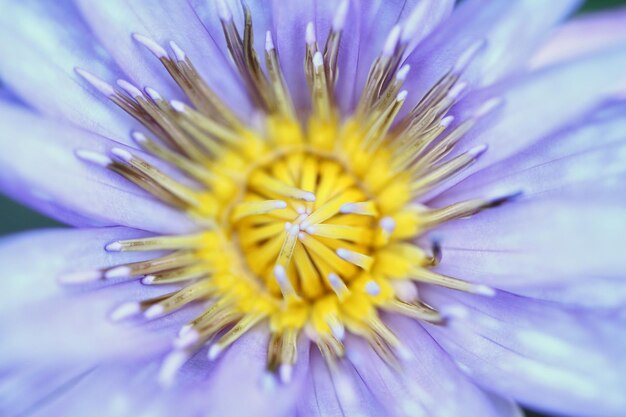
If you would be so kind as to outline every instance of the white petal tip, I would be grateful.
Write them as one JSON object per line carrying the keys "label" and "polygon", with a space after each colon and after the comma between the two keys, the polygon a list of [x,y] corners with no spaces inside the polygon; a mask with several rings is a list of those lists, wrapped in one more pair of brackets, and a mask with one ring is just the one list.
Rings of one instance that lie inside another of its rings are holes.
{"label": "white petal tip", "polygon": [[279,368],[279,373],[280,379],[282,383],[287,384],[291,382],[293,374],[293,366],[289,364],[281,364]]}
{"label": "white petal tip", "polygon": [[143,35],[136,33],[132,34],[133,39],[143,45],[159,59],[168,57],[166,50],[153,39]]}
{"label": "white petal tip", "polygon": [[105,278],[109,279],[126,278],[130,278],[132,270],[128,267],[124,266],[118,266],[120,267],[115,267],[108,270],[104,273]]}
{"label": "white petal tip", "polygon": [[323,66],[324,65],[323,56],[321,52],[319,51],[315,52],[315,53],[313,57],[313,64],[315,68],[319,68]]}
{"label": "white petal tip", "polygon": [[342,30],[345,25],[346,20],[349,8],[350,2],[349,0],[343,0],[340,4],[337,10],[333,19],[332,25],[332,29],[337,32]]}
{"label": "white petal tip", "polygon": [[139,303],[135,302],[129,302],[120,305],[116,309],[111,312],[110,316],[109,316],[111,320],[116,322],[121,321],[136,315],[141,312],[141,308]]}
{"label": "white petal tip", "polygon": [[143,93],[136,87],[126,80],[121,79],[116,82],[118,86],[122,89],[129,95],[134,98],[136,98],[143,97]]}
{"label": "white petal tip", "polygon": [[82,271],[69,273],[61,275],[57,279],[59,283],[64,284],[83,284],[97,281],[102,279],[102,272],[97,270],[91,271]]}
{"label": "white petal tip", "polygon": [[186,60],[186,55],[184,51],[182,49],[176,42],[170,40],[169,45],[172,50],[177,61],[182,62]]}
{"label": "white petal tip", "polygon": [[123,246],[120,241],[116,241],[110,243],[105,246],[105,250],[111,252],[119,252],[122,250]]}
{"label": "white petal tip", "polygon": [[175,111],[180,112],[180,113],[185,112],[186,108],[186,106],[183,102],[176,100],[172,100],[170,103],[170,104]]}
{"label": "white petal tip", "polygon": [[222,349],[219,345],[215,344],[209,348],[208,354],[208,358],[211,362],[212,361],[218,358],[222,351]]}
{"label": "white petal tip", "polygon": [[77,67],[75,70],[76,73],[105,96],[110,97],[116,95],[115,89],[109,84],[93,74],[87,71]]}
{"label": "white petal tip", "polygon": [[493,297],[496,295],[496,291],[494,288],[484,285],[477,285],[473,287],[473,292],[479,295],[481,295],[489,297]]}
{"label": "white petal tip", "polygon": [[81,160],[99,165],[103,167],[106,167],[112,164],[114,162],[107,156],[93,151],[87,150],[76,150],[75,155]]}
{"label": "white petal tip", "polygon": [[316,41],[315,27],[313,22],[309,22],[306,27],[305,38],[307,44],[310,45],[314,44]]}
{"label": "white petal tip", "polygon": [[189,357],[187,353],[183,351],[173,351],[165,357],[163,363],[159,372],[158,379],[159,384],[165,387],[171,386],[175,379],[177,373],[184,364],[185,364]]}
{"label": "white petal tip", "polygon": [[275,48],[273,40],[271,31],[268,30],[266,33],[266,37],[265,46],[266,51],[270,52],[274,50]]}
{"label": "white petal tip", "polygon": [[148,319],[152,319],[157,318],[163,315],[164,313],[164,307],[160,304],[155,304],[147,309],[144,313],[144,317]]}
{"label": "white petal tip", "polygon": [[477,158],[487,151],[488,147],[484,144],[475,147],[471,149],[466,153],[473,158]]}
{"label": "white petal tip", "polygon": [[128,151],[124,149],[118,148],[114,148],[111,150],[111,154],[123,161],[123,162],[128,163],[133,159],[133,155]]}

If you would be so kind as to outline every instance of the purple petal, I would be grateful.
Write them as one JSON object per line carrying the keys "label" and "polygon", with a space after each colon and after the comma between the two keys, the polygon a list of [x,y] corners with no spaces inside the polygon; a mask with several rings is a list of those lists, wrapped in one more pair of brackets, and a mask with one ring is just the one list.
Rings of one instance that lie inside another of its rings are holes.
{"label": "purple petal", "polygon": [[26,111],[1,104],[0,113],[0,164],[3,168],[0,172],[0,189],[13,197],[54,217],[73,224],[122,225],[162,233],[173,233],[189,231],[195,229],[193,222],[181,212],[165,206],[132,184],[102,167],[79,160],[73,152],[80,148],[105,153],[115,144],[103,137],[56,122],[44,119]]}
{"label": "purple petal", "polygon": [[157,8],[150,0],[132,1],[114,0],[103,3],[95,3],[83,0],[75,0],[84,17],[100,40],[127,75],[141,87],[148,86],[154,88],[167,98],[179,94],[166,71],[153,55],[131,38],[133,33],[148,36],[167,49],[169,41],[175,41],[195,65],[201,75],[219,96],[244,114],[248,112],[248,101],[242,91],[226,57],[209,35],[199,18],[189,3],[172,0],[160,1]]}
{"label": "purple petal", "polygon": [[621,69],[626,63],[626,48],[620,47],[568,63],[541,70],[526,76],[507,81],[472,94],[460,103],[453,111],[459,121],[473,115],[480,106],[493,97],[500,97],[504,101],[502,107],[497,109],[483,120],[460,142],[459,149],[467,149],[479,145],[487,145],[488,149],[475,164],[462,172],[453,182],[457,183],[469,175],[526,149],[545,137],[574,124],[603,102],[616,88],[625,76]]}
{"label": "purple petal", "polygon": [[69,121],[79,126],[116,139],[122,142],[129,141],[128,133],[133,123],[130,117],[109,103],[107,99],[86,86],[73,71],[76,66],[88,68],[102,77],[109,79],[119,78],[120,74],[111,59],[93,37],[72,6],[66,0],[58,2],[46,2],[28,1],[6,3],[0,16],[0,51],[4,57],[0,62],[0,78],[9,85],[13,92],[41,113],[55,118]]}
{"label": "purple petal", "polygon": [[233,417],[253,415],[290,416],[293,412],[300,395],[305,395],[309,392],[304,387],[308,370],[308,356],[310,344],[308,340],[300,340],[298,351],[298,361],[293,370],[293,376],[290,382],[286,384],[280,382],[267,371],[267,348],[269,338],[265,323],[248,332],[224,353],[212,374],[210,384],[202,395],[208,405],[209,415],[224,417]]}
{"label": "purple petal", "polygon": [[170,347],[175,331],[166,321],[156,322],[150,326],[119,323],[115,323],[109,318],[112,311],[122,303],[137,301],[172,291],[172,287],[158,288],[144,286],[135,281],[106,286],[84,287],[80,289],[58,288],[57,279],[64,274],[83,273],[125,262],[146,259],[146,254],[107,254],[103,247],[112,241],[125,238],[145,236],[145,233],[119,228],[112,229],[54,230],[20,235],[3,241],[0,247],[0,261],[11,280],[2,280],[2,290],[9,298],[3,302],[0,332],[6,337],[0,348],[1,368],[22,363],[89,365],[108,359],[128,360],[139,357],[150,357],[163,352]]}
{"label": "purple petal", "polygon": [[385,411],[365,385],[356,371],[348,362],[339,362],[337,372],[332,374],[318,349],[313,348],[310,354],[310,361],[308,377],[307,395],[303,395],[298,404],[298,417],[305,417],[346,416],[375,417],[385,415]]}
{"label": "purple petal", "polygon": [[626,399],[623,394],[626,365],[623,354],[626,344],[623,328],[625,324],[616,317],[567,310],[558,305],[500,293],[493,299],[439,289],[427,289],[422,292],[428,302],[441,309],[454,305],[468,310],[466,316],[446,326],[429,326],[428,330],[437,341],[470,376],[488,389],[511,396],[526,405],[568,415],[591,416],[622,416],[626,408]]}
{"label": "purple petal", "polygon": [[468,0],[456,8],[451,17],[430,36],[422,44],[407,60],[413,69],[411,76],[406,82],[407,90],[411,92],[405,107],[417,102],[435,82],[454,66],[460,57],[472,46],[482,41],[486,43],[480,55],[468,68],[466,78],[479,85],[488,85],[521,68],[521,63],[525,62],[553,27],[580,4],[581,0],[568,0],[548,3],[531,0],[510,1]]}
{"label": "purple petal", "polygon": [[[624,286],[623,273],[626,268],[626,260],[622,252],[623,237],[626,233],[626,208],[600,200],[594,200],[592,191],[587,190],[586,196],[578,198],[549,198],[521,199],[507,205],[483,212],[469,219],[461,220],[446,225],[434,232],[442,242],[443,259],[438,268],[439,272],[470,281],[481,283],[516,292],[535,291],[552,286],[574,286],[591,279],[615,283],[616,289]],[[596,294],[598,304],[602,301],[602,294]]]}
{"label": "purple petal", "polygon": [[530,147],[503,161],[476,173],[450,189],[434,200],[432,204],[439,206],[477,197],[499,197],[522,190],[526,196],[539,194],[544,195],[557,196],[564,191],[571,191],[580,186],[592,182],[597,186],[599,181],[606,180],[624,173],[626,169],[626,118],[626,103],[617,102],[602,107],[576,126],[546,137]]}
{"label": "purple petal", "polygon": [[541,67],[603,49],[614,45],[626,43],[626,8],[613,8],[609,10],[583,15],[569,22],[558,28],[548,41],[533,58],[532,63],[533,67]]}
{"label": "purple petal", "polygon": [[[495,401],[466,378],[438,345],[418,323],[406,318],[391,316],[385,321],[408,349],[408,357],[401,362],[402,375],[387,366],[374,352],[369,346],[359,339],[351,339],[347,342],[348,356],[355,366],[359,375],[379,402],[389,409],[390,415],[407,416],[438,416],[455,417],[461,415],[492,416],[507,416],[501,413],[506,409],[499,401]],[[511,415],[516,415],[515,408],[510,406]],[[445,401],[452,397],[455,401]]]}

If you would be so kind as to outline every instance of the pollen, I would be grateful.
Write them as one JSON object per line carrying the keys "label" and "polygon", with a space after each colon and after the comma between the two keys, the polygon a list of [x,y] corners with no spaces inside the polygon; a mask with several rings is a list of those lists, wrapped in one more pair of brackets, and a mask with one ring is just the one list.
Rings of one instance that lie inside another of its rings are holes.
{"label": "pollen", "polygon": [[317,346],[331,368],[344,354],[343,340],[347,332],[363,338],[391,366],[403,352],[403,343],[385,324],[380,313],[389,312],[445,326],[446,316],[420,300],[418,288],[426,284],[489,296],[493,289],[441,274],[432,269],[442,260],[438,242],[417,244],[419,237],[446,222],[465,217],[506,202],[511,196],[490,200],[465,200],[446,207],[429,207],[421,198],[475,162],[488,148],[459,149],[459,142],[475,124],[501,104],[496,96],[465,120],[456,120],[448,113],[464,92],[463,71],[482,45],[473,45],[421,100],[409,108],[404,108],[409,93],[401,89],[411,67],[402,64],[408,45],[396,27],[372,67],[354,112],[345,115],[338,107],[336,90],[343,80],[338,60],[344,23],[349,16],[348,1],[341,2],[326,41],[319,44],[314,23],[309,23],[302,44],[305,55],[304,68],[311,109],[304,111],[292,101],[271,31],[265,34],[264,69],[253,45],[253,17],[244,3],[243,34],[239,31],[227,6],[221,3],[221,19],[228,51],[257,113],[252,123],[232,108],[204,82],[183,48],[170,41],[170,52],[154,40],[137,33],[133,39],[153,53],[187,97],[185,101],[169,101],[149,86],[141,89],[122,79],[114,86],[83,69],[76,69],[81,77],[145,127],[131,135],[138,148],[113,148],[105,155],[86,150],[77,151],[77,157],[115,171],[162,202],[188,214],[198,222],[199,229],[194,235],[160,236],[108,243],[107,251],[166,251],[164,256],[108,269],[63,277],[66,283],[106,280],[141,279],[141,285],[168,285],[178,289],[161,297],[123,304],[110,315],[116,321],[139,315],[150,321],[194,304],[205,305],[203,313],[183,325],[162,370],[162,381],[170,381],[177,369],[202,348],[212,361],[254,326],[264,326],[271,335],[267,355],[267,369],[287,383],[297,359],[297,345],[307,340]]}

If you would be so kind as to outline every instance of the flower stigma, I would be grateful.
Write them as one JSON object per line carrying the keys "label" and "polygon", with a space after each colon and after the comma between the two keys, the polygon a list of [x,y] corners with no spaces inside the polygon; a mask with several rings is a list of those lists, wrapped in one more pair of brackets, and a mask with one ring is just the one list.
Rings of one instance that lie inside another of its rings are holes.
{"label": "flower stigma", "polygon": [[175,285],[176,291],[155,298],[122,304],[110,315],[114,321],[137,316],[153,320],[197,303],[206,306],[203,312],[183,326],[162,368],[161,379],[167,383],[191,356],[206,346],[211,361],[256,325],[267,326],[271,335],[267,355],[267,369],[288,383],[297,360],[298,341],[307,339],[316,345],[331,368],[345,354],[343,340],[348,332],[364,339],[392,367],[405,350],[402,341],[386,326],[380,313],[391,312],[427,322],[445,324],[447,316],[419,299],[418,284],[428,284],[488,296],[493,294],[493,289],[432,271],[442,258],[438,243],[419,244],[418,237],[450,220],[467,217],[505,202],[510,198],[468,200],[435,209],[417,201],[475,162],[487,149],[484,145],[461,151],[457,145],[476,123],[499,107],[499,98],[488,100],[467,120],[456,120],[448,112],[466,91],[463,70],[480,51],[483,43],[473,44],[413,108],[402,109],[409,93],[401,88],[411,68],[401,63],[408,52],[412,19],[393,28],[382,51],[374,62],[353,114],[342,112],[337,101],[337,87],[342,82],[338,55],[350,2],[340,2],[326,40],[318,42],[315,25],[309,22],[302,44],[305,55],[303,69],[310,98],[310,109],[295,104],[287,86],[272,32],[266,33],[263,65],[254,48],[252,15],[245,3],[243,33],[239,31],[226,4],[220,2],[220,17],[230,58],[257,113],[249,122],[228,105],[202,79],[188,55],[174,41],[165,46],[142,34],[133,34],[134,41],[151,51],[187,97],[184,101],[168,100],[149,86],[142,89],[122,79],[114,86],[83,69],[75,69],[79,76],[145,126],[131,136],[141,150],[125,147],[113,148],[105,155],[86,150],[76,151],[79,158],[114,171],[168,205],[189,214],[203,227],[190,235],[160,236],[112,242],[105,247],[109,251],[167,251],[164,256],[94,272],[63,277],[65,283],[120,279],[140,279],[143,286]]}

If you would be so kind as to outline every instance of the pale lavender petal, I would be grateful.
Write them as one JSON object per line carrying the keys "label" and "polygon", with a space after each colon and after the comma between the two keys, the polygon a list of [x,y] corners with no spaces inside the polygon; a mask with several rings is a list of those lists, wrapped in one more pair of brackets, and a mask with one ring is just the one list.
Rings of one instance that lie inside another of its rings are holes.
{"label": "pale lavender petal", "polygon": [[376,400],[352,365],[347,362],[339,362],[337,371],[331,374],[326,363],[318,349],[311,349],[308,379],[308,384],[306,388],[306,393],[298,403],[297,417],[314,417],[337,416],[376,417],[385,415],[385,410]]}
{"label": "pale lavender petal", "polygon": [[559,27],[532,59],[531,64],[534,68],[545,66],[603,49],[613,45],[626,43],[626,8],[612,8],[605,11],[582,15]]}
{"label": "pale lavender petal", "polygon": [[428,330],[460,366],[477,382],[498,392],[512,397],[526,405],[568,415],[585,416],[621,416],[626,408],[626,399],[623,394],[626,371],[626,362],[622,353],[626,347],[625,322],[614,316],[606,316],[595,313],[568,310],[557,304],[543,302],[499,292],[495,298],[488,298],[433,288],[422,291],[428,302],[438,308],[464,308],[468,312],[445,326],[429,326]]}
{"label": "pale lavender petal", "polygon": [[450,189],[431,202],[434,206],[441,206],[467,199],[479,197],[487,198],[499,197],[521,191],[527,196],[536,194],[556,196],[565,191],[590,183],[597,184],[601,181],[619,177],[626,169],[626,103],[616,102],[604,106],[573,127],[542,139],[531,147],[474,174]]}
{"label": "pale lavender petal", "polygon": [[406,60],[414,70],[406,85],[411,93],[405,106],[416,103],[433,84],[454,66],[463,53],[481,41],[486,42],[481,53],[468,69],[466,77],[470,81],[479,85],[488,85],[519,69],[521,63],[526,61],[553,27],[580,4],[581,0],[567,0],[556,2],[539,2],[532,0],[509,1],[505,0],[468,0],[458,6],[446,23],[425,40],[422,45]]}
{"label": "pale lavender petal", "polygon": [[122,228],[100,229],[68,230],[64,229],[34,232],[6,239],[0,243],[0,259],[4,272],[12,279],[2,280],[1,289],[7,297],[1,308],[0,332],[5,339],[0,347],[0,369],[25,363],[47,365],[69,364],[90,366],[103,360],[115,358],[125,360],[140,357],[151,357],[169,348],[176,331],[167,322],[155,323],[150,326],[130,323],[114,323],[109,315],[123,303],[138,301],[172,291],[171,287],[160,288],[144,286],[136,281],[105,286],[101,284],[75,288],[61,287],[57,280],[70,274],[86,275],[99,269],[121,263],[146,259],[146,254],[106,254],[104,246],[114,240],[145,236],[145,233]]}
{"label": "pale lavender petal", "polygon": [[79,126],[122,142],[130,142],[128,134],[134,123],[130,117],[109,103],[107,99],[87,86],[73,71],[76,66],[86,67],[103,78],[114,79],[121,75],[109,56],[93,37],[72,6],[65,0],[58,2],[41,2],[28,0],[17,2],[6,2],[0,15],[0,48],[3,58],[0,62],[0,78],[9,85],[13,92],[41,113],[55,118],[69,121]]}
{"label": "pale lavender petal", "polygon": [[[504,417],[508,414],[502,414],[506,409],[466,378],[447,355],[418,323],[410,319],[390,315],[385,321],[406,345],[408,358],[401,360],[402,373],[399,374],[384,363],[364,341],[352,338],[347,342],[348,356],[372,393],[382,405],[388,408],[390,415],[403,416],[455,417],[461,415],[492,416]],[[509,407],[510,415],[516,415],[514,407]],[[444,401],[448,398],[455,401]]]}
{"label": "pale lavender petal", "polygon": [[122,225],[162,233],[172,233],[189,231],[196,228],[192,220],[182,213],[166,206],[119,176],[98,165],[79,160],[74,153],[77,149],[85,149],[105,153],[116,144],[103,137],[53,121],[43,119],[27,111],[1,104],[0,113],[0,163],[3,168],[0,172],[0,189],[14,198],[56,218],[73,224]]}
{"label": "pale lavender petal", "polygon": [[487,145],[487,150],[476,162],[452,181],[457,183],[471,174],[522,151],[536,143],[543,138],[573,124],[605,101],[626,76],[621,68],[626,64],[626,48],[620,47],[571,62],[540,70],[529,75],[504,82],[472,94],[452,110],[458,121],[471,117],[487,100],[497,97],[503,99],[503,104],[480,122],[458,145],[458,149],[466,150],[479,145]]}
{"label": "pale lavender petal", "polygon": [[75,0],[84,17],[100,40],[127,75],[141,87],[148,86],[154,88],[168,98],[177,91],[167,72],[150,52],[131,37],[133,33],[150,37],[164,48],[169,49],[168,43],[173,40],[192,61],[201,75],[219,96],[243,114],[247,114],[249,105],[229,62],[211,38],[190,3],[173,0],[160,1],[157,8],[151,0],[134,1],[116,0],[95,3],[83,0]]}
{"label": "pale lavender petal", "polygon": [[[309,98],[304,70],[306,24],[315,21],[315,9],[313,1],[298,2],[294,1],[272,0],[273,22],[276,29],[276,45],[280,53],[280,57],[285,73],[285,80],[297,109],[302,111],[310,107]],[[323,37],[327,34],[317,33],[317,37]]]}
{"label": "pale lavender petal", "polygon": [[439,272],[463,279],[517,292],[567,285],[574,286],[581,282],[598,279],[623,287],[626,283],[623,279],[626,262],[622,252],[623,238],[626,234],[626,210],[623,206],[608,203],[602,199],[594,199],[593,191],[588,190],[578,198],[549,198],[521,199],[502,207],[480,213],[472,218],[456,221],[442,227],[433,233],[441,242],[443,249],[443,258],[438,268]]}
{"label": "pale lavender petal", "polygon": [[207,404],[207,415],[213,417],[233,417],[253,415],[267,416],[291,416],[300,397],[308,393],[305,386],[308,369],[308,356],[310,344],[308,340],[300,340],[298,348],[298,360],[293,370],[291,381],[287,384],[280,382],[276,376],[269,373],[267,369],[267,349],[269,338],[269,334],[264,325],[253,329],[242,336],[236,343],[223,353],[211,376],[208,386],[202,396]]}
{"label": "pale lavender petal", "polygon": [[61,275],[94,271],[99,268],[106,268],[125,263],[149,259],[154,257],[154,253],[130,252],[111,253],[104,250],[105,245],[114,241],[149,236],[146,232],[120,227],[85,229],[53,229],[33,231],[7,237],[0,240],[0,257],[4,274],[13,278],[0,281],[0,292],[6,296],[0,306],[0,311],[14,310],[30,304],[51,299],[61,299],[69,293],[57,280]]}

